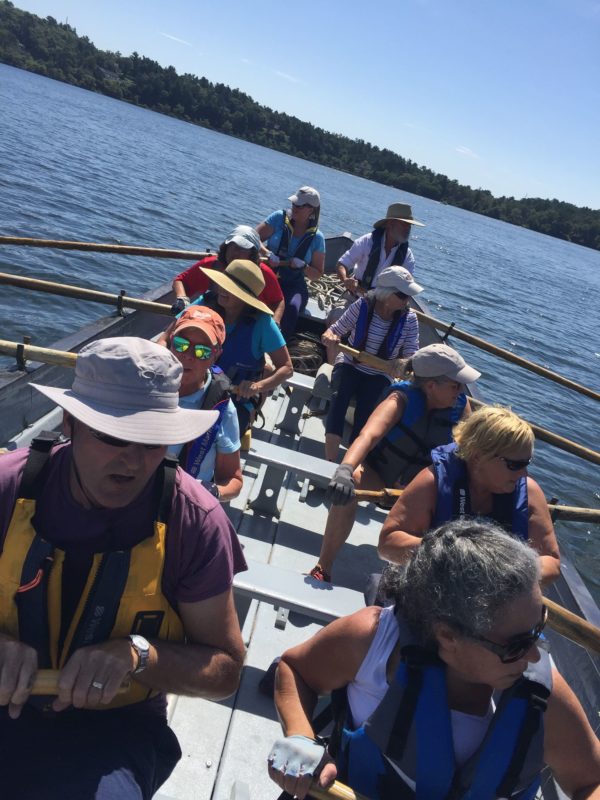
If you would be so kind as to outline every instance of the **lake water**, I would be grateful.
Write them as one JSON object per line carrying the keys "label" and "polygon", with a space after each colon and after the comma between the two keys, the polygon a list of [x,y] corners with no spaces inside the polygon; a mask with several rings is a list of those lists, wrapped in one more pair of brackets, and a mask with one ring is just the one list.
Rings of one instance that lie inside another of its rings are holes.
{"label": "lake water", "polygon": [[[288,195],[303,183],[317,186],[322,196],[321,228],[326,236],[349,231],[356,235],[367,232],[391,202],[406,199],[428,227],[415,230],[410,242],[417,261],[416,274],[434,315],[600,392],[600,327],[598,320],[600,253],[282,154],[14,68],[0,65],[0,234],[55,239],[71,239],[197,250],[217,246],[236,223],[256,224],[274,209],[284,207]],[[462,343],[461,352],[484,374],[479,383],[486,400],[509,404],[532,422],[599,451],[598,403]],[[165,281],[185,267],[183,262],[24,248],[1,247],[0,270],[112,291],[123,288],[132,296]],[[16,340],[29,333],[34,344],[45,346],[107,310],[103,306],[0,287],[1,338]],[[546,492],[569,506],[599,507],[600,467],[539,443],[531,472]],[[579,523],[557,524],[561,546],[569,552],[596,598],[600,600],[600,528]]]}

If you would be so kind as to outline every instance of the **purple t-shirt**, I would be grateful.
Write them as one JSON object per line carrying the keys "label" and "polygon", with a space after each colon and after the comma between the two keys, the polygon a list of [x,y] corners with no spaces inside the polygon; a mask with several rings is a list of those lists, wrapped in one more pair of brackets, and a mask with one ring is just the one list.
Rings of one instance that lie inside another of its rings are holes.
{"label": "purple t-shirt", "polygon": [[[220,594],[231,587],[234,573],[248,569],[237,536],[221,505],[195,480],[178,467],[172,507],[167,526],[166,551],[162,589],[171,605],[176,609],[178,602],[198,602]],[[37,504],[33,521],[38,534],[59,548],[68,550],[72,564],[79,563],[82,569],[69,569],[63,577],[80,583],[78,587],[63,587],[63,593],[78,596],[82,590],[93,552],[130,548],[152,534],[156,504],[153,478],[133,503],[122,509],[85,509],[73,500],[69,484],[71,446],[63,445],[53,450],[46,482]],[[28,450],[22,449],[0,457],[0,541],[3,545],[17,495],[17,491]]]}

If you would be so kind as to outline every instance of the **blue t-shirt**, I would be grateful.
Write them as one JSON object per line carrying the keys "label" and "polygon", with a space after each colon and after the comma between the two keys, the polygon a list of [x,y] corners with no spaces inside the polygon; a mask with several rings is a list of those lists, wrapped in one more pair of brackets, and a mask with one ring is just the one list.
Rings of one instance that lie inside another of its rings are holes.
{"label": "blue t-shirt", "polygon": [[[261,359],[265,353],[270,353],[284,346],[285,340],[279,328],[271,316],[265,313],[259,313],[252,329],[252,337],[251,348],[253,356],[257,359]],[[226,334],[229,336],[235,329],[236,323],[232,324],[226,325]]]}
{"label": "blue t-shirt", "polygon": [[[241,445],[240,440],[238,418],[234,404],[229,400],[225,409],[216,438],[201,464],[196,480],[213,481],[217,452],[225,454],[233,453],[240,450]],[[179,398],[179,406],[188,409],[199,409],[213,376],[209,373],[204,386],[195,393]],[[179,456],[184,443],[169,446],[168,455]]]}
{"label": "blue t-shirt", "polygon": [[[269,215],[265,221],[273,230],[271,236],[267,239],[265,243],[268,249],[276,253],[281,241],[284,224],[284,215],[282,210],[278,210]],[[318,229],[311,243],[303,260],[310,265],[314,253],[325,253],[325,240],[323,234]],[[289,258],[293,257],[296,249],[302,237],[294,237],[293,235],[289,243],[288,250]]]}

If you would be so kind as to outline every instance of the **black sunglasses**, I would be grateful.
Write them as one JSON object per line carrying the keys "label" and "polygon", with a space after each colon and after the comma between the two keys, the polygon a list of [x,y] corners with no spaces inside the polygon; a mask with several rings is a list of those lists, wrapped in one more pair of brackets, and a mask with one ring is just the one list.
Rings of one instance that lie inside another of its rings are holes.
{"label": "black sunglasses", "polygon": [[508,459],[502,456],[498,456],[499,459],[504,462],[506,466],[509,471],[518,471],[523,469],[529,466],[533,460],[532,456],[531,458],[522,460]]}
{"label": "black sunglasses", "polygon": [[410,296],[403,293],[399,291],[395,291],[393,295],[402,300],[410,299],[409,298]]}
{"label": "black sunglasses", "polygon": [[[124,449],[135,443],[116,438],[88,427],[88,429],[92,436],[102,443],[112,447]],[[155,450],[163,447],[163,445],[151,444],[143,444],[142,447],[147,450]]]}
{"label": "black sunglasses", "polygon": [[294,203],[292,204],[294,208],[301,208],[312,207],[311,204],[307,203],[302,204]]}
{"label": "black sunglasses", "polygon": [[468,638],[473,639],[492,652],[497,655],[502,663],[512,663],[517,661],[522,658],[539,639],[547,622],[548,614],[547,606],[542,606],[542,615],[541,619],[530,632],[513,637],[506,645],[500,645],[482,636],[474,634],[467,634]]}

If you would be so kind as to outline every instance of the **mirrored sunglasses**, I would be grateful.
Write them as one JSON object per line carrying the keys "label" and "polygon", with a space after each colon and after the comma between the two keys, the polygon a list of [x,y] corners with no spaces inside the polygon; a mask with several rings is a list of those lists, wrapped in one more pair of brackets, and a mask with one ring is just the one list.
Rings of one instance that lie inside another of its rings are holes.
{"label": "mirrored sunglasses", "polygon": [[[135,443],[117,438],[88,427],[90,434],[100,442],[111,447],[118,448],[126,448]],[[147,450],[156,450],[164,446],[163,445],[153,444],[141,444],[142,447]]]}
{"label": "mirrored sunglasses", "polygon": [[498,456],[499,459],[504,462],[505,465],[509,471],[518,471],[524,469],[530,465],[533,459],[533,457],[523,460],[509,459],[502,456]]}
{"label": "mirrored sunglasses", "polygon": [[547,622],[548,614],[547,606],[542,606],[542,618],[531,631],[527,633],[518,635],[514,637],[505,645],[500,645],[482,636],[474,634],[468,634],[468,638],[473,639],[492,652],[497,655],[502,663],[512,663],[517,661],[523,657],[539,639]]}
{"label": "mirrored sunglasses", "polygon": [[[195,344],[193,347],[193,351],[196,358],[203,360],[208,359],[212,356],[213,350],[211,346],[200,344]],[[172,342],[173,348],[178,352],[184,353],[192,346],[190,341],[182,337],[174,336]]]}

